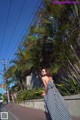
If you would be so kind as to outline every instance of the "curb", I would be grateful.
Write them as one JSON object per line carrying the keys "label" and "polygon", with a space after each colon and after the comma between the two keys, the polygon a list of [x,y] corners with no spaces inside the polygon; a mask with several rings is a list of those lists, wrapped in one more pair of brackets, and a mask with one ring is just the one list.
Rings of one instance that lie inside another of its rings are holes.
{"label": "curb", "polygon": [[8,114],[9,112],[10,114],[15,120],[19,120],[19,118],[15,116],[12,112],[8,110]]}

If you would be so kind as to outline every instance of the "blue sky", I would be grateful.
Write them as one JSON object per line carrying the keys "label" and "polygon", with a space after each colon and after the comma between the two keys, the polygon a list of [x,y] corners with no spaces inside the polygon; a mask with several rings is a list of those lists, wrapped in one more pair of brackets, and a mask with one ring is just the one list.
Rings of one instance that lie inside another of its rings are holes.
{"label": "blue sky", "polygon": [[[15,57],[14,55],[17,50],[17,48],[22,39],[25,34],[25,31],[27,35],[28,31],[29,30],[27,30],[35,14],[38,9],[38,7],[39,7],[42,0],[0,0],[0,71],[3,72],[3,67],[2,60],[5,59],[6,61],[9,60],[13,59]],[[2,76],[0,73],[0,83],[4,83],[2,82],[4,81]],[[0,88],[0,93],[4,93],[5,92],[4,90]],[[8,67],[8,64],[7,65]]]}

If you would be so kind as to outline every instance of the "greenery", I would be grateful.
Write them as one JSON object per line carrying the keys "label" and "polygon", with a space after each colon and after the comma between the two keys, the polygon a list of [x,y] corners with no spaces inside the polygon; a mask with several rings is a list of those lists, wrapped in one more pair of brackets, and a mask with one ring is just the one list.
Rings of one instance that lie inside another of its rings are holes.
{"label": "greenery", "polygon": [[2,99],[2,94],[0,92],[0,99]]}
{"label": "greenery", "polygon": [[43,89],[31,89],[33,90],[29,90],[25,91],[27,90],[23,91],[19,91],[18,95],[17,96],[17,102],[21,102],[27,100],[37,99],[42,98],[41,93],[42,95]]}
{"label": "greenery", "polygon": [[[30,74],[30,73],[34,73],[37,71],[41,72],[40,71],[42,67],[49,67],[51,71],[55,78],[55,82],[60,91],[63,95],[67,95],[76,94],[80,93],[80,7],[78,4],[68,5],[54,5],[51,0],[44,0],[43,3],[43,8],[42,6],[38,13],[38,19],[34,23],[33,27],[32,25],[28,34],[22,42],[20,46],[18,48],[18,52],[15,54],[16,58],[11,61],[11,65],[10,66],[5,74],[5,76],[8,80],[8,85],[9,87],[10,83],[14,82],[17,88],[17,91],[24,91],[21,93],[22,97],[21,98],[17,97],[22,100],[26,99],[26,95],[28,99],[28,92],[32,97],[29,97],[31,100],[34,95],[29,93],[31,91],[27,91],[26,80],[26,76]],[[13,93],[15,90],[15,86],[13,89],[11,89]]]}
{"label": "greenery", "polygon": [[80,85],[74,80],[76,79],[74,79],[68,78],[70,79],[65,79],[65,81],[60,83],[61,84],[56,84],[56,85],[58,88],[61,94],[64,96],[78,94],[80,94]]}
{"label": "greenery", "polygon": [[6,95],[4,93],[3,98],[3,102],[7,102],[8,100]]}

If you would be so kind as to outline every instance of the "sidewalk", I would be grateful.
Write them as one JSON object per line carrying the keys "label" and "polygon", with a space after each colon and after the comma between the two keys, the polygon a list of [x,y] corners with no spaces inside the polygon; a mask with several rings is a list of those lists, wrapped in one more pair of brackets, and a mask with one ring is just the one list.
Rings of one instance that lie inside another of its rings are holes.
{"label": "sidewalk", "polygon": [[[44,111],[40,110],[36,110],[36,109],[29,108],[22,106],[17,105],[12,103],[10,103],[8,104],[3,107],[4,109],[2,110],[6,109],[7,113],[8,111],[10,115],[11,114],[14,118],[14,120],[51,120],[49,118],[50,117],[46,115]],[[71,120],[80,120],[80,119],[74,118]],[[47,116],[48,118],[46,118]]]}
{"label": "sidewalk", "polygon": [[[5,104],[4,109],[6,109],[7,113],[9,110],[11,115],[12,114],[13,117],[17,120],[46,120],[46,117],[44,111],[40,110],[38,110],[34,109],[21,106],[11,103],[10,103],[6,105]],[[48,120],[49,120],[49,119],[48,118]]]}

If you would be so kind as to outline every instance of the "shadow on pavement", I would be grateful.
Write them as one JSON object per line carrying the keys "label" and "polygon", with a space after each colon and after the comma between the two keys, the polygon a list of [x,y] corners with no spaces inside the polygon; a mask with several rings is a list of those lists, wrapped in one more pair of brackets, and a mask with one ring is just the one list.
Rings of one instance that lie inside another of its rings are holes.
{"label": "shadow on pavement", "polygon": [[44,112],[46,117],[46,120],[52,120],[50,114],[46,112]]}
{"label": "shadow on pavement", "polygon": [[9,103],[0,103],[0,112],[2,108],[8,104]]}
{"label": "shadow on pavement", "polygon": [[[44,112],[46,117],[46,120],[52,120],[49,114],[50,113]],[[80,120],[80,118],[78,117],[72,117],[72,120]]]}
{"label": "shadow on pavement", "polygon": [[72,117],[72,120],[80,120],[80,117]]}

